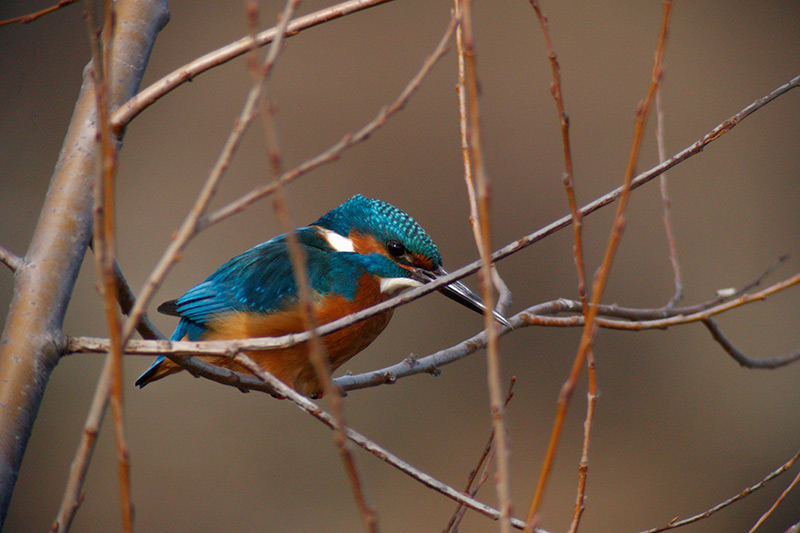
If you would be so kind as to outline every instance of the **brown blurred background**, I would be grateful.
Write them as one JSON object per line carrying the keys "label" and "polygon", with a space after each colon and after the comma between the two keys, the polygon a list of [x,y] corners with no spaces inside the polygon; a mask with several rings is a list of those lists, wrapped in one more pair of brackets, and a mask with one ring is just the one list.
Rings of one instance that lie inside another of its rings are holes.
{"label": "brown blurred background", "polygon": [[[584,531],[637,531],[700,512],[763,478],[800,448],[800,365],[773,371],[743,370],[726,355],[699,324],[639,334],[600,331],[596,351],[600,396],[594,426]],[[125,359],[127,437],[130,445],[138,531],[358,531],[362,527],[329,431],[288,403],[180,375],[137,391],[132,382],[150,363],[149,357]],[[769,281],[798,271],[798,203],[800,91],[782,97],[668,175],[687,305],[709,300],[717,290],[747,284],[783,253],[793,256]],[[288,40],[271,82],[285,168],[293,167],[364,124],[397,95],[434,47],[449,20],[450,2],[397,1],[305,32]],[[549,88],[551,77],[539,25],[527,1],[477,2],[476,25],[486,164],[493,181],[494,241],[497,248],[566,214],[560,135]],[[412,214],[436,240],[450,270],[475,259],[462,176],[455,94],[455,53],[451,49],[406,108],[366,143],[293,184],[288,191],[294,224],[306,224],[357,192],[389,201]],[[236,60],[199,77],[159,101],[129,126],[121,154],[118,180],[119,260],[133,288],[139,289],[197,195],[251,84],[243,60]],[[800,73],[800,4],[794,1],[752,2],[677,2],[670,28],[663,93],[668,153],[674,154],[752,101]],[[544,2],[562,71],[580,202],[584,203],[620,184],[629,150],[634,112],[647,87],[661,15],[661,2]],[[0,244],[23,255],[33,230],[89,56],[80,4],[30,24],[0,28]],[[484,352],[443,369],[442,376],[405,378],[395,385],[351,393],[345,404],[348,423],[407,461],[453,486],[462,487],[490,432]],[[52,374],[15,491],[6,531],[43,531],[53,521],[101,364],[100,355],[74,355],[63,360]],[[505,337],[501,344],[504,381],[517,375],[516,395],[508,409],[515,515],[525,516],[554,417],[555,400],[574,357],[581,331],[526,328]],[[633,194],[628,224],[604,301],[629,306],[662,307],[674,292],[656,182]],[[441,349],[477,332],[480,318],[436,294],[399,310],[386,333],[344,369],[358,372]],[[245,35],[243,2],[172,1],[172,20],[158,38],[143,86],[192,59]],[[280,232],[267,200],[210,229],[193,241],[157,296],[158,301],[177,297],[233,255]],[[359,450],[355,454],[384,532],[439,531],[455,505]],[[498,267],[514,295],[513,312],[556,297],[576,297],[571,231],[564,231],[502,262]],[[771,357],[799,347],[796,289],[720,317],[719,324],[744,354]],[[585,409],[585,378],[574,398],[543,510],[543,528],[565,530],[571,518]],[[113,436],[107,419],[87,479],[85,500],[74,525],[74,531],[115,531],[120,525]],[[226,175],[213,206],[219,206],[270,178],[261,133],[256,122]],[[753,524],[795,475],[798,467],[765,489],[687,531],[741,531]],[[73,294],[65,326],[67,334],[106,336],[89,257]],[[593,273],[608,237],[611,209],[585,220],[588,273]],[[761,531],[781,531],[800,519],[800,492],[794,491]],[[53,4],[49,1],[0,4],[1,19]],[[652,119],[639,170],[657,162]],[[493,522],[469,512],[462,531],[494,531]],[[11,297],[12,275],[0,271],[0,305],[4,315]],[[283,2],[261,2],[263,27],[271,26]],[[168,334],[176,321],[154,313],[150,316]],[[301,4],[301,15],[330,4],[308,1]],[[478,497],[496,504],[491,481]]]}

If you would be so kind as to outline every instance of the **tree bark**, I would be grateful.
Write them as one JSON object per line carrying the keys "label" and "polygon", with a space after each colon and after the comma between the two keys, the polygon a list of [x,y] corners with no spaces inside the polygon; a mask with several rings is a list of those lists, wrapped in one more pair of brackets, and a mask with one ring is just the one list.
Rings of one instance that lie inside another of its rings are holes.
{"label": "tree bark", "polygon": [[[89,69],[91,64],[84,71],[83,83],[39,219],[28,250],[16,274],[13,297],[0,342],[0,530],[5,520],[22,459],[49,377],[63,351],[63,319],[85,253],[92,235],[92,188],[98,159],[97,120],[94,89]],[[111,75],[109,82],[109,105],[112,112],[136,93],[157,34],[170,18],[165,0],[123,0],[116,3],[116,30],[112,40]],[[116,141],[121,142],[122,131]]]}

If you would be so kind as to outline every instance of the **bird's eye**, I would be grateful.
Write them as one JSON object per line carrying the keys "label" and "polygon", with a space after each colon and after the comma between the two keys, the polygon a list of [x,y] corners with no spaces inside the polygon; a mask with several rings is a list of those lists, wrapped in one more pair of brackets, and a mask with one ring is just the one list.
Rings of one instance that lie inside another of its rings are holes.
{"label": "bird's eye", "polygon": [[406,254],[406,249],[403,244],[396,240],[392,239],[387,242],[386,246],[389,253],[392,257],[399,258]]}

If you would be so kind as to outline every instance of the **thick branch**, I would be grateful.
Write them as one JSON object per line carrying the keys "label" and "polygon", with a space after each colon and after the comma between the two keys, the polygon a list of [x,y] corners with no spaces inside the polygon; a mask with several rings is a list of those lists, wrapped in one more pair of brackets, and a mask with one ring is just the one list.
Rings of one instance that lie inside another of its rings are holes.
{"label": "thick branch", "polygon": [[[92,199],[92,173],[97,156],[95,99],[92,81],[86,75],[42,211],[29,248],[15,279],[14,295],[0,343],[0,528],[5,519],[21,461],[49,376],[62,351],[59,342],[64,315],[91,233]],[[112,63],[119,68],[120,76],[109,89],[109,101],[112,108],[128,100],[137,89],[157,33],[169,19],[165,2],[150,0],[119,1],[117,9],[121,30],[114,39]]]}

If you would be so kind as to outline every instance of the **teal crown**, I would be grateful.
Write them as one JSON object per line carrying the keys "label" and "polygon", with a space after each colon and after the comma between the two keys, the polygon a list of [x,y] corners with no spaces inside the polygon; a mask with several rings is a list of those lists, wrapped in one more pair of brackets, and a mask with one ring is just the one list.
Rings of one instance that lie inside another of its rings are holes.
{"label": "teal crown", "polygon": [[385,245],[390,240],[394,239],[402,242],[411,254],[418,254],[430,259],[433,263],[435,268],[441,266],[442,262],[437,246],[421,226],[408,214],[388,203],[379,200],[366,198],[357,194],[313,223],[314,225],[326,228],[344,236],[349,236],[353,231],[374,236],[377,240]]}

